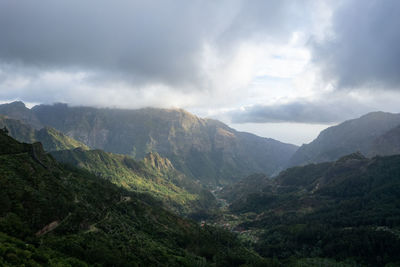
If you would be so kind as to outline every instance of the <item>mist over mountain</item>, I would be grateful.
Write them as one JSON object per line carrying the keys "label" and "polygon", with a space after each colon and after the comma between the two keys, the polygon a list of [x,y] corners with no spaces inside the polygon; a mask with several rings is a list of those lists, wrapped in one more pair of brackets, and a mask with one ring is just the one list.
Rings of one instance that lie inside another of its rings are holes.
{"label": "mist over mountain", "polygon": [[76,148],[89,149],[86,145],[69,137],[58,131],[53,128],[48,127],[44,127],[38,130],[29,124],[24,123],[18,120],[8,118],[0,115],[0,128],[6,128],[10,136],[21,142],[29,143],[40,142],[42,143],[44,149],[49,152],[52,151],[70,149]]}
{"label": "mist over mountain", "polygon": [[[130,251],[120,235],[101,229],[120,227],[116,221],[108,221],[107,216],[98,206],[113,197],[95,184],[100,183],[125,193],[123,197],[108,204],[113,215],[123,222],[128,232],[146,236],[143,242],[152,242],[147,249],[136,254],[141,261],[149,261],[148,254],[155,250],[194,251],[177,243],[172,239],[142,232],[146,229],[131,225],[131,221],[115,210],[114,206],[140,197],[135,209],[146,209],[145,214],[151,214],[166,209],[161,217],[171,223],[184,218],[167,216],[181,216],[198,220],[201,228],[210,225],[221,227],[241,237],[234,249],[240,251],[245,243],[251,254],[242,251],[235,262],[263,262],[267,264],[307,265],[364,264],[378,266],[399,261],[396,250],[400,245],[398,230],[400,214],[398,207],[399,169],[399,155],[384,156],[398,154],[400,115],[381,112],[369,113],[357,119],[350,120],[322,131],[318,138],[308,145],[304,145],[296,152],[297,147],[274,140],[236,131],[219,121],[199,118],[183,110],[150,108],[137,110],[101,109],[86,107],[70,107],[64,104],[40,105],[29,109],[19,102],[0,106],[3,114],[0,118],[0,126],[7,128],[8,134],[26,142],[43,142],[52,156],[47,155],[40,144],[21,144],[11,139],[4,130],[0,133],[3,141],[1,150],[4,166],[0,171],[14,170],[17,163],[28,168],[25,172],[38,181],[46,177],[61,176],[61,185],[56,179],[57,187],[79,186],[83,190],[100,190],[96,198],[97,204],[88,200],[83,204],[95,210],[88,214],[94,218],[87,222],[81,222],[73,237],[65,234],[63,227],[77,227],[74,220],[81,220],[82,212],[69,211],[74,221],[70,221],[65,212],[37,225],[25,218],[30,213],[13,206],[13,192],[30,192],[37,190],[55,200],[55,207],[65,210],[76,202],[76,197],[57,198],[43,186],[52,187],[45,178],[38,189],[13,187],[6,179],[6,219],[0,220],[6,235],[0,237],[12,248],[22,240],[31,240],[32,227],[40,229],[47,252],[48,261],[65,261],[64,257],[54,256],[59,252],[72,256],[74,261],[93,262],[117,261],[108,248],[101,247],[108,259],[82,257],[78,252],[83,246],[100,247],[99,242],[116,242]],[[213,252],[191,246],[199,256],[212,261],[222,248],[224,254],[218,261],[233,257],[223,244],[213,248]],[[83,238],[77,251],[71,253],[59,243],[66,239]],[[210,236],[180,236],[188,241],[198,237],[204,245],[209,243]],[[315,163],[284,169],[290,160],[298,159],[298,164]],[[140,221],[152,228],[155,222],[140,214]],[[88,193],[74,190],[79,202],[76,207]],[[48,213],[47,208],[35,205],[36,212]],[[165,252],[172,265],[179,265],[174,257]],[[18,177],[20,186],[26,183],[18,172],[12,177]],[[125,254],[115,252],[124,261],[131,258]],[[16,222],[25,225],[15,230],[11,225]],[[100,147],[111,152],[95,149],[89,150],[88,145],[92,148]],[[167,239],[173,245],[169,246],[162,245]],[[40,168],[39,173],[27,171]],[[28,123],[35,120],[36,128]],[[270,175],[280,172],[276,177]]]}
{"label": "mist over mountain", "polygon": [[[378,155],[391,155],[400,149],[399,144],[396,140],[398,131],[389,132],[396,127],[400,126],[400,114],[396,114],[381,112],[371,112],[359,118],[346,121],[338,125],[330,127],[322,131],[316,139],[310,143],[301,146],[293,155],[289,162],[289,166],[304,165],[310,163],[316,163],[335,160],[342,156],[359,151],[365,155],[371,156]],[[378,145],[381,143],[386,143],[385,146]]]}
{"label": "mist over mountain", "polygon": [[198,179],[204,183],[218,184],[237,180],[245,175],[257,172],[272,174],[281,171],[297,148],[295,145],[287,144],[271,139],[259,137],[249,133],[239,132],[216,120],[199,118],[181,109],[158,109],[150,108],[135,110],[107,109],[100,109],[88,107],[70,107],[64,104],[46,105],[38,105],[29,110],[21,103],[14,103],[6,105],[0,105],[0,113],[27,122],[34,121],[36,125],[50,126],[75,139],[91,147],[114,153],[129,155],[137,159],[141,159],[149,152],[156,152],[170,160],[176,168],[190,177]]}
{"label": "mist over mountain", "polygon": [[208,267],[304,267],[400,267],[400,0],[348,0],[344,1],[264,0],[181,1],[125,0],[112,2],[103,0],[31,1],[0,0],[0,266],[89,267],[167,266]]}
{"label": "mist over mountain", "polygon": [[400,154],[400,125],[399,125],[380,136],[374,140],[372,145],[368,153],[367,154],[368,156],[381,155],[393,155]]}
{"label": "mist over mountain", "polygon": [[43,127],[43,126],[38,120],[35,115],[31,112],[31,110],[27,108],[23,102],[19,101],[3,104],[0,105],[0,114],[5,115],[11,118],[17,119],[25,123],[34,127],[35,129],[39,129]]}

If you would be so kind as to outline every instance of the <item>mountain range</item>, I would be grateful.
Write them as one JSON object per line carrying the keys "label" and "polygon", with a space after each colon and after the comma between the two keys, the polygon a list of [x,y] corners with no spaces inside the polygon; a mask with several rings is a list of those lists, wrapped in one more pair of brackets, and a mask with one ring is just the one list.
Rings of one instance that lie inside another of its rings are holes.
{"label": "mountain range", "polygon": [[223,184],[238,180],[244,176],[255,172],[276,173],[283,169],[288,162],[293,153],[297,150],[297,146],[283,143],[272,139],[259,137],[249,133],[239,132],[216,120],[199,118],[181,109],[160,109],[148,108],[136,110],[106,109],[101,109],[86,107],[70,107],[64,104],[46,105],[38,105],[29,110],[21,101],[8,104],[0,105],[0,113],[14,119],[20,120],[38,129],[45,126],[51,127],[76,140],[92,148],[101,149],[108,152],[129,155],[137,159],[143,159],[148,152],[156,152],[170,160],[177,169],[193,179],[199,180],[204,184]]}
{"label": "mountain range", "polygon": [[222,266],[247,264],[254,265],[264,265],[269,263],[253,252],[245,248],[232,233],[206,225],[201,227],[193,221],[182,218],[166,210],[151,196],[126,190],[81,169],[63,167],[44,151],[40,143],[30,144],[20,143],[7,135],[4,131],[0,131],[0,242],[0,265],[5,266],[192,266]]}
{"label": "mountain range", "polygon": [[6,128],[9,135],[21,142],[30,143],[40,142],[45,150],[51,153],[54,158],[61,163],[84,169],[96,175],[128,190],[136,192],[148,193],[161,202],[169,209],[182,215],[199,216],[208,216],[216,206],[216,202],[214,196],[205,188],[200,184],[195,182],[184,174],[176,170],[172,164],[167,158],[163,158],[155,152],[149,152],[142,161],[137,161],[128,156],[118,154],[108,153],[101,150],[91,150],[85,145],[72,138],[65,135],[53,128],[45,127],[38,130],[29,125],[17,120],[0,116],[0,129]]}
{"label": "mountain range", "polygon": [[396,114],[381,112],[373,112],[356,119],[349,120],[335,126],[330,127],[322,131],[317,138],[310,143],[303,145],[294,153],[289,162],[289,166],[293,166],[304,165],[310,163],[316,163],[336,160],[345,155],[356,152],[360,152],[364,155],[371,157],[377,155],[392,155],[400,152],[400,129],[400,114]]}
{"label": "mountain range", "polygon": [[400,248],[400,114],[373,112],[326,129],[311,143],[300,147],[246,133],[238,132],[219,121],[199,118],[183,110],[146,108],[137,110],[103,109],[84,107],[70,107],[64,104],[40,105],[29,109],[21,102],[0,105],[0,265],[53,266],[327,266],[395,266],[400,264],[398,252]]}
{"label": "mountain range", "polygon": [[8,118],[0,115],[0,128],[3,129],[4,127],[9,131],[9,135],[21,142],[30,143],[41,142],[43,146],[46,151],[52,151],[70,149],[78,148],[79,147],[83,149],[89,149],[86,145],[50,127],[45,127],[38,130],[33,127],[29,124],[24,123],[18,120]]}
{"label": "mountain range", "polygon": [[[12,124],[22,123],[26,129],[19,130],[17,126],[10,126],[13,137],[26,142],[41,141],[47,151],[67,149],[77,147],[89,147],[114,153],[128,155],[141,161],[149,152],[156,152],[171,161],[175,168],[189,177],[206,185],[231,184],[253,173],[264,173],[270,176],[278,173],[288,167],[336,160],[342,156],[355,152],[359,152],[368,157],[379,155],[392,155],[400,153],[400,114],[373,112],[356,119],[349,120],[323,130],[315,140],[298,148],[293,145],[243,132],[239,132],[216,120],[199,118],[181,109],[160,109],[148,108],[136,110],[102,109],[87,107],[70,107],[66,104],[38,105],[29,110],[21,101],[0,105],[0,126],[10,124],[10,119],[20,120]],[[46,135],[56,135],[57,144],[50,144],[44,140]]]}

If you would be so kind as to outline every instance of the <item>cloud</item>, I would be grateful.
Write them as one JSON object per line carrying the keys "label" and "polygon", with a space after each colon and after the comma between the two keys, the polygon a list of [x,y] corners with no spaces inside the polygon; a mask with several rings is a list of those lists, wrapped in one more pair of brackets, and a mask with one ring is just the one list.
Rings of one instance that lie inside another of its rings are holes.
{"label": "cloud", "polygon": [[350,118],[357,117],[371,110],[371,107],[348,97],[328,95],[325,99],[310,100],[302,99],[298,99],[285,103],[270,105],[256,105],[242,108],[238,110],[232,111],[229,114],[233,123],[265,123],[288,122],[302,123],[321,124],[329,124],[341,122]]}
{"label": "cloud", "polygon": [[244,40],[268,39],[272,42],[287,38],[298,25],[292,20],[297,13],[305,12],[305,5],[295,1],[244,1],[239,0],[203,1],[198,0],[190,1],[177,0],[153,1],[136,1],[120,0],[116,1],[94,0],[83,1],[77,0],[63,1],[43,0],[38,2],[5,0],[0,2],[0,62],[7,64],[17,64],[26,68],[35,68],[39,71],[90,72],[91,81],[111,82],[122,82],[135,85],[132,89],[150,84],[161,84],[172,87],[176,90],[187,90],[208,87],[207,73],[204,69],[205,48],[211,48],[221,61],[227,61],[235,54]]}
{"label": "cloud", "polygon": [[327,82],[331,82],[338,88],[342,89],[363,88],[388,89],[400,89],[400,15],[400,1],[394,0],[370,0],[366,1],[356,0],[350,0],[348,1],[343,1],[341,6],[337,9],[332,18],[332,25],[329,37],[322,40],[312,42],[313,61],[320,66],[323,75]]}
{"label": "cloud", "polygon": [[[37,103],[67,102],[73,105],[82,105],[136,108],[148,106],[165,107],[175,106],[192,110],[201,115],[229,116],[233,122],[280,122],[329,123],[336,122],[374,110],[384,109],[390,101],[391,111],[397,111],[395,92],[381,101],[364,87],[399,88],[400,78],[400,41],[398,12],[400,4],[396,0],[376,1],[350,0],[346,1],[256,0],[252,1],[236,0],[205,1],[199,0],[132,1],[80,0],[61,1],[57,0],[27,1],[2,0],[0,6],[0,100],[20,100]],[[353,90],[338,90],[330,95],[332,88],[353,88]],[[351,95],[364,88],[362,98]],[[321,70],[325,79],[322,83],[317,70]]]}

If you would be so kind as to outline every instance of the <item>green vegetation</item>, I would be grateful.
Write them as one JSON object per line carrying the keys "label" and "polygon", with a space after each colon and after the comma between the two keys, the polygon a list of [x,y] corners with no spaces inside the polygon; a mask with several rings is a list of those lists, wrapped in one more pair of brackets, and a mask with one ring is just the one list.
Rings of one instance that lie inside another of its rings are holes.
{"label": "green vegetation", "polygon": [[42,143],[45,150],[48,151],[56,151],[61,150],[78,148],[85,149],[89,149],[85,144],[81,143],[70,137],[69,137],[54,129],[49,127],[45,127],[36,132],[36,141]]}
{"label": "green vegetation", "polygon": [[272,139],[263,138],[247,133],[238,132],[219,121],[199,118],[181,109],[157,109],[149,108],[136,110],[100,109],[85,107],[70,107],[64,104],[46,105],[41,105],[28,109],[21,103],[12,103],[10,104],[0,105],[0,114],[4,114],[27,123],[38,122],[42,125],[48,125],[87,145],[92,148],[101,149],[108,152],[133,156],[137,159],[142,159],[150,152],[156,152],[170,160],[175,168],[194,180],[199,180],[203,185],[229,184],[246,175],[256,172],[262,172],[272,174],[282,169],[297,148],[296,146],[282,143]]}
{"label": "green vegetation", "polygon": [[[310,165],[288,169],[275,178],[264,182],[265,187],[249,193],[233,201],[229,207],[239,222],[235,229],[256,233],[256,242],[251,243],[258,253],[266,257],[277,258],[284,262],[293,259],[318,258],[331,259],[348,264],[357,264],[375,266],[383,266],[390,263],[396,265],[400,264],[400,206],[399,198],[400,194],[400,156],[376,157],[372,159],[364,158],[359,152],[342,158],[335,162]],[[236,192],[234,188],[222,193]],[[251,183],[251,178],[245,180]]]}
{"label": "green vegetation", "polygon": [[21,142],[32,143],[37,142],[41,142],[43,146],[46,151],[52,151],[70,149],[81,147],[83,149],[88,149],[88,147],[82,143],[75,140],[50,127],[45,127],[39,130],[37,130],[31,126],[20,121],[0,116],[0,128],[6,128],[9,132],[8,134],[17,140]]}
{"label": "green vegetation", "polygon": [[391,130],[400,125],[400,114],[396,114],[381,112],[373,112],[356,119],[346,121],[338,125],[330,127],[322,131],[316,139],[310,143],[303,145],[295,152],[290,161],[288,166],[297,166],[312,163],[317,163],[337,160],[341,157],[358,151],[368,156],[383,155],[392,155],[396,152],[400,152],[400,146],[398,134],[400,130],[390,133]]}
{"label": "green vegetation", "polygon": [[157,153],[149,153],[142,162],[136,161],[128,156],[120,155],[109,153],[99,150],[90,150],[86,151],[79,148],[72,150],[57,151],[50,153],[60,162],[65,163],[70,165],[88,170],[96,175],[128,190],[140,193],[148,193],[158,200],[164,203],[168,209],[175,211],[182,214],[195,216],[198,213],[205,215],[213,212],[217,208],[217,204],[213,195],[199,184],[194,182],[183,174],[176,170],[168,159],[160,157]]}
{"label": "green vegetation", "polygon": [[225,186],[218,194],[221,197],[231,203],[236,200],[240,200],[243,198],[248,196],[248,194],[255,194],[256,192],[260,192],[267,186],[271,183],[271,179],[264,174],[260,173],[261,174],[254,174],[247,177],[232,185]]}
{"label": "green vegetation", "polygon": [[0,232],[0,266],[30,266],[34,267],[47,266],[75,266],[84,267],[89,266],[84,262],[73,257],[69,257],[49,248],[38,248],[19,239],[11,237],[5,234]]}
{"label": "green vegetation", "polygon": [[62,167],[42,150],[40,144],[34,145],[22,144],[0,131],[0,230],[0,260],[5,264],[14,265],[18,264],[50,266],[83,266],[87,265],[108,266],[234,266],[245,264],[257,266],[269,263],[244,247],[232,233],[206,225],[201,227],[195,222],[181,218],[162,208],[159,203],[149,195],[128,191],[81,169]]}
{"label": "green vegetation", "polygon": [[[360,153],[349,154],[335,161],[290,168],[273,178],[261,173],[251,175],[235,184],[222,187],[211,187],[217,199],[203,186],[230,183],[249,171],[277,171],[293,152],[295,147],[237,132],[218,121],[200,119],[182,110],[141,109],[136,111],[83,108],[71,108],[65,105],[39,106],[29,111],[22,103],[0,105],[0,111],[34,123],[36,128],[8,118],[0,117],[0,133],[0,265],[51,266],[400,266],[400,156],[366,158]],[[389,153],[396,153],[398,140],[397,114],[373,113],[324,131],[317,140],[301,149],[295,156],[303,162],[328,160],[353,151],[375,151],[379,148]],[[51,125],[94,147],[100,147],[118,154],[95,150],[89,150],[77,141],[43,125]],[[28,144],[15,141],[11,136],[26,142],[42,141],[51,154],[45,154],[41,143]],[[181,216],[207,221],[200,224]],[[371,127],[378,128],[371,133]]]}

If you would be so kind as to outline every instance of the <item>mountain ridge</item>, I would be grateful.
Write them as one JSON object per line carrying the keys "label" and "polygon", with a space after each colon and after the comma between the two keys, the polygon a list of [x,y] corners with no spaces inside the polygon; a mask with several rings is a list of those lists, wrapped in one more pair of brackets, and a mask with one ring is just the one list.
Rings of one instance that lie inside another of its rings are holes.
{"label": "mountain ridge", "polygon": [[182,218],[162,208],[159,203],[150,196],[127,191],[86,171],[62,166],[44,151],[39,143],[32,144],[20,143],[0,130],[0,202],[0,265],[9,266],[21,265],[30,266],[191,266],[237,266],[245,264],[267,264],[265,260],[252,251],[246,249],[234,235],[226,231],[206,225],[201,227],[193,221]]}
{"label": "mountain ridge", "polygon": [[[336,160],[342,156],[358,151],[365,155],[371,156],[378,155],[372,152],[375,140],[394,128],[400,125],[400,114],[396,114],[378,111],[366,114],[358,118],[349,120],[321,131],[317,138],[310,143],[302,145],[292,156],[289,162],[288,167],[303,165],[310,163],[315,163],[326,162]],[[389,155],[384,151],[380,151],[380,155]]]}
{"label": "mountain ridge", "polygon": [[400,125],[394,128],[393,128],[384,134],[379,137],[375,139],[369,152],[367,155],[369,156],[382,155],[391,155],[400,154]]}
{"label": "mountain ridge", "polygon": [[[254,236],[256,251],[266,257],[285,258],[289,257],[312,258],[333,258],[339,261],[345,261],[351,266],[383,266],[398,265],[400,258],[398,251],[400,247],[400,209],[398,196],[400,191],[400,155],[382,156],[367,158],[360,153],[352,153],[332,162],[327,162],[289,168],[273,178],[258,176],[254,179],[250,176],[220,192],[220,196],[230,201],[228,208],[231,213],[230,218],[236,218],[234,229]],[[246,188],[246,193],[235,197],[241,188]],[[321,263],[315,266],[326,266]]]}
{"label": "mountain ridge", "polygon": [[38,129],[35,128],[30,125],[15,119],[12,119],[6,116],[0,115],[0,128],[6,128],[8,131],[10,136],[21,142],[30,143],[41,142],[45,150],[49,152],[57,150],[72,149],[80,147],[83,149],[89,149],[84,143],[79,142],[68,136],[67,136],[51,127],[45,127]]}
{"label": "mountain ridge", "polygon": [[[204,184],[219,184],[229,183],[254,172],[265,172],[269,174],[275,173],[283,169],[286,163],[297,148],[297,146],[262,137],[247,133],[239,132],[216,120],[200,118],[181,109],[164,109],[148,108],[132,110],[84,107],[70,107],[65,104],[56,104],[52,105],[39,105],[32,108],[30,112],[40,124],[52,127],[77,140],[91,147],[114,153],[130,155],[140,160],[150,151],[156,152],[169,159],[178,170],[184,173],[189,177],[200,180]],[[25,107],[22,119],[30,120]],[[18,112],[13,111],[8,113],[18,117]],[[0,106],[0,112],[7,109]]]}
{"label": "mountain ridge", "polygon": [[84,150],[78,148],[71,150],[54,151],[50,153],[57,161],[66,164],[89,171],[100,178],[111,182],[129,191],[143,193],[147,193],[164,204],[166,208],[179,214],[187,216],[199,212],[206,215],[207,211],[211,213],[217,206],[216,201],[212,194],[207,190],[175,169],[171,162],[167,159],[160,156],[156,153],[150,153],[141,161],[137,161],[128,156],[109,153],[101,150]]}

